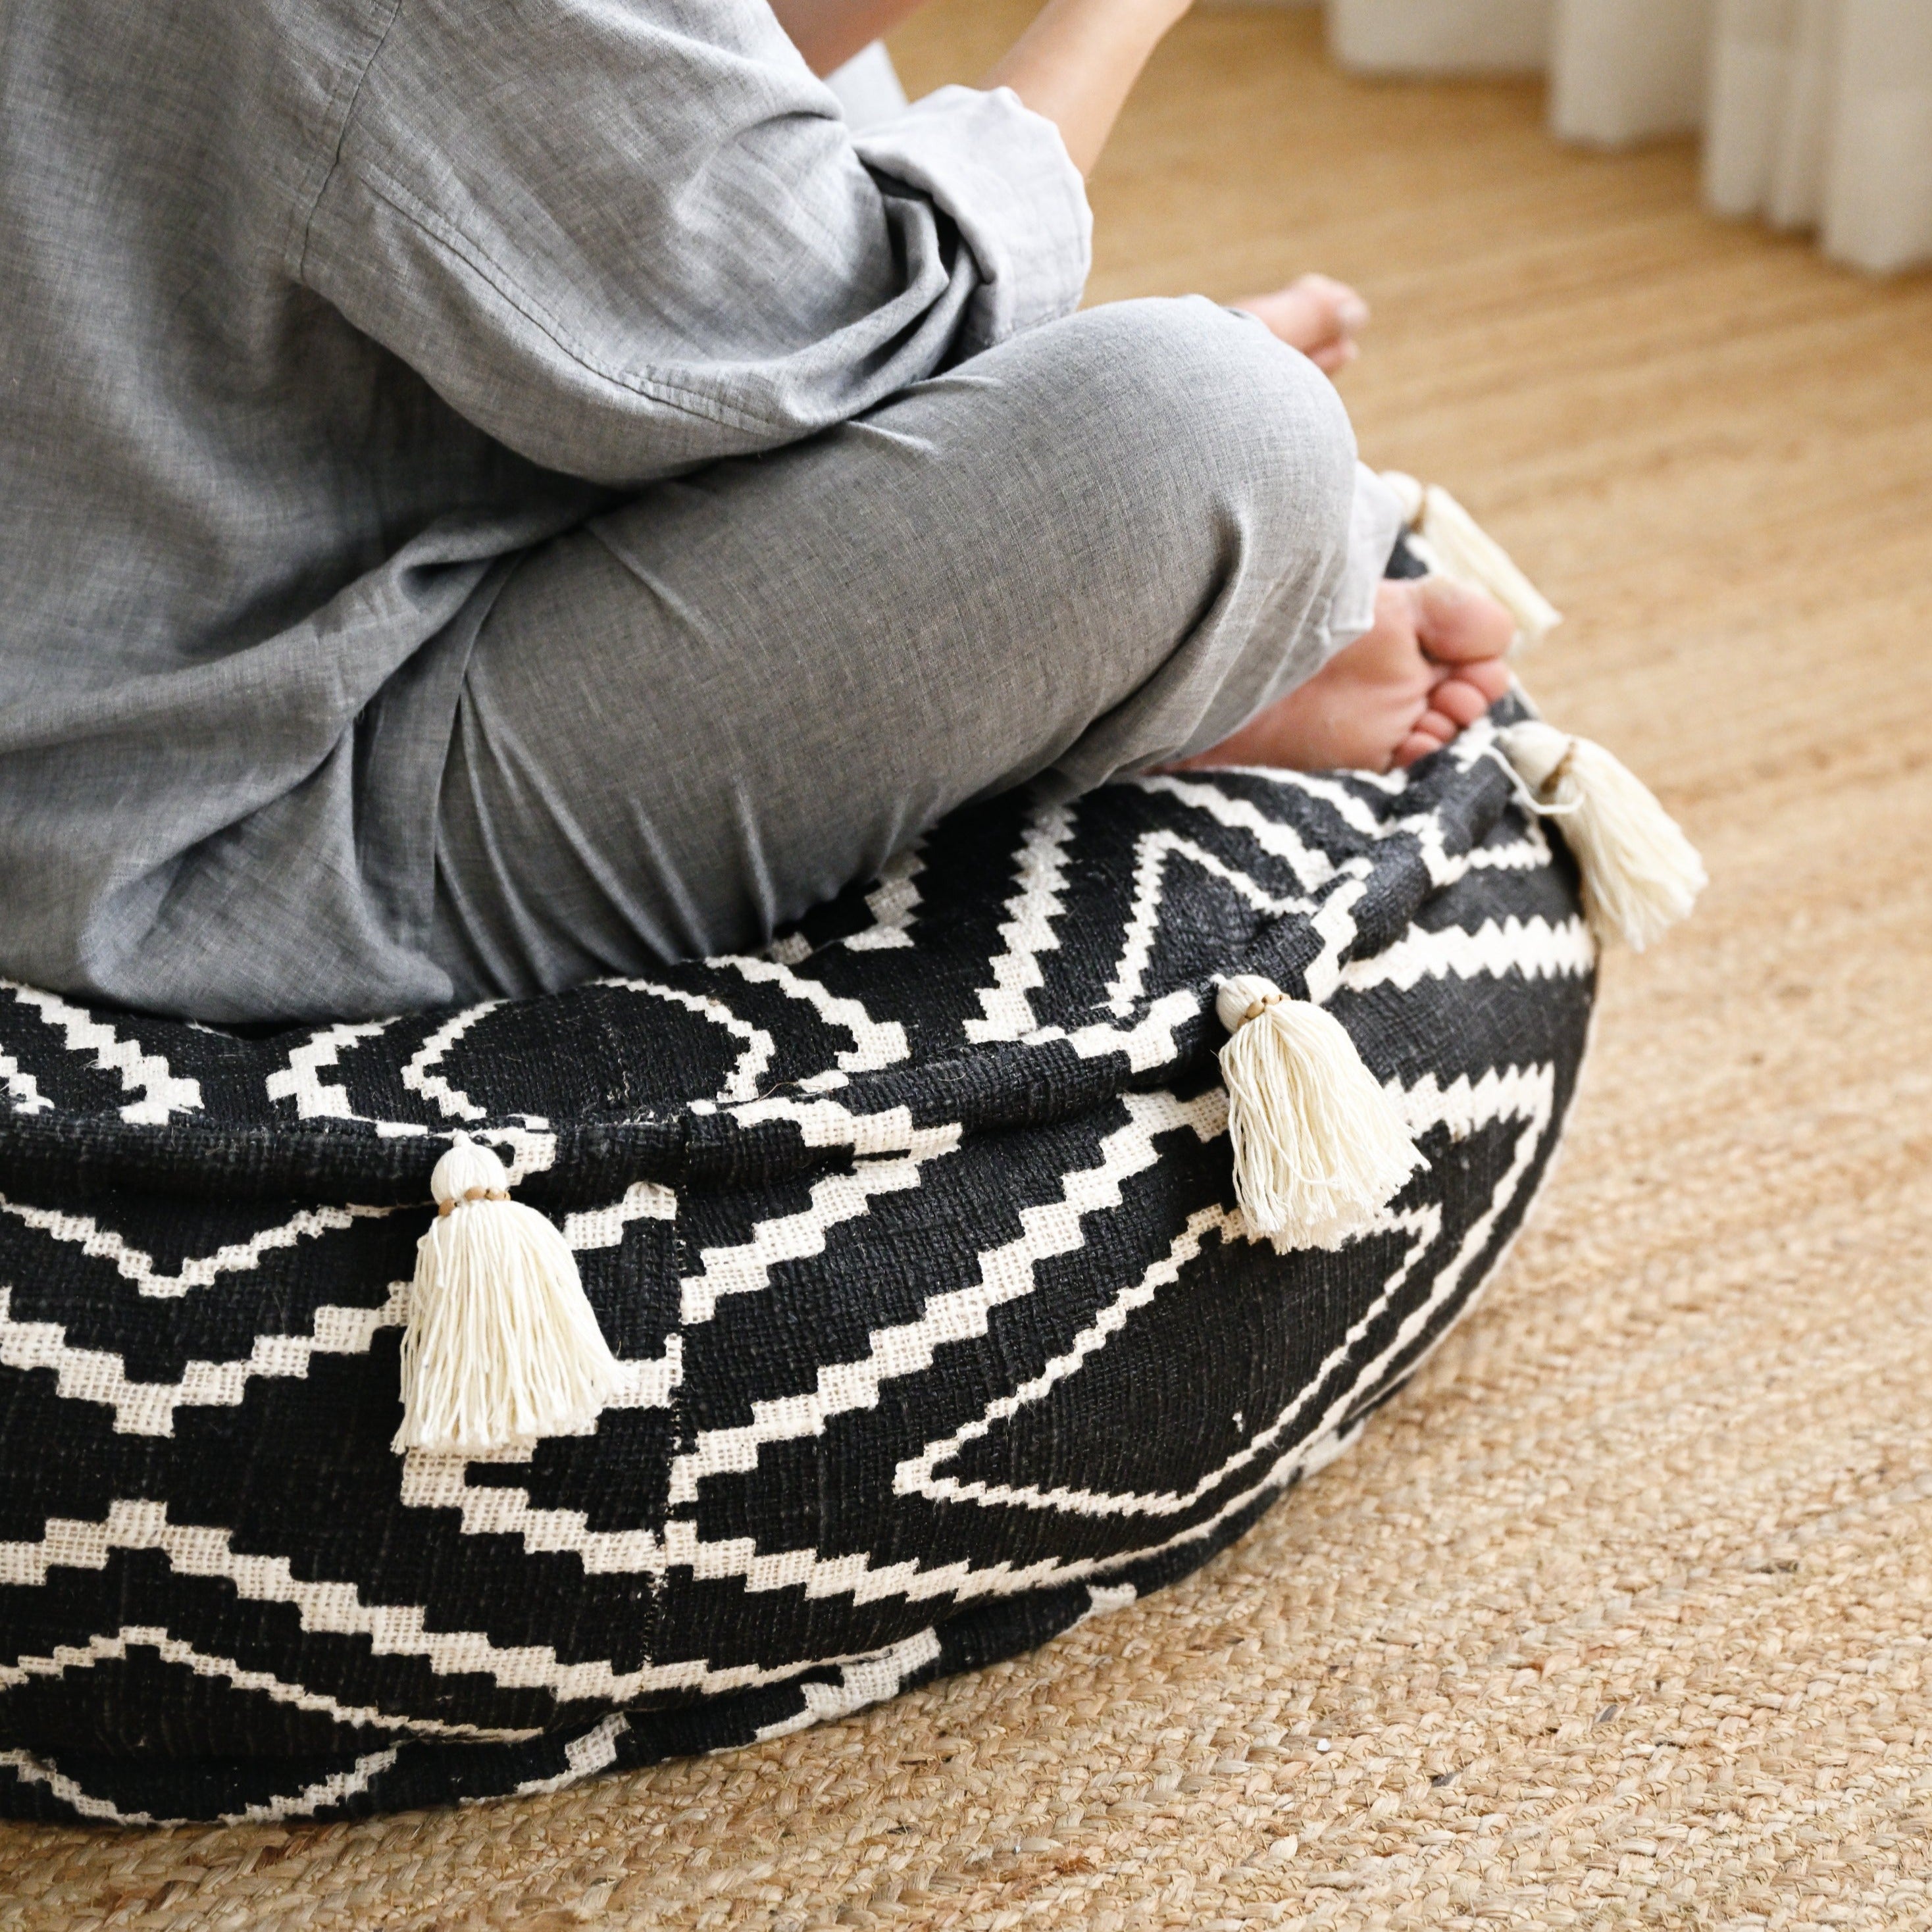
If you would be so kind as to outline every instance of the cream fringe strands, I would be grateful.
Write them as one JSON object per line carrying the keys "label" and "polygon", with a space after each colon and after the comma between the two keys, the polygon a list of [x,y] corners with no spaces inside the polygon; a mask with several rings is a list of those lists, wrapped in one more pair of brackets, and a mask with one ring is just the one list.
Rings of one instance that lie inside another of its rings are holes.
{"label": "cream fringe strands", "polygon": [[590,1424],[614,1392],[619,1371],[584,1294],[573,1254],[556,1228],[537,1210],[509,1199],[508,1172],[492,1150],[460,1134],[430,1176],[438,1217],[420,1241],[400,1360],[404,1418],[393,1448],[473,1454],[528,1444],[540,1436],[568,1433]]}
{"label": "cream fringe strands", "polygon": [[1544,722],[1527,721],[1498,731],[1498,747],[1525,792],[1525,805],[1540,815],[1556,819],[1581,872],[1586,915],[1600,941],[1616,935],[1639,952],[1689,913],[1708,878],[1700,856],[1654,796],[1613,754],[1591,740],[1570,736]]}
{"label": "cream fringe strands", "polygon": [[1232,1036],[1219,1056],[1228,1098],[1237,1197],[1250,1228],[1284,1252],[1309,1247],[1333,1250],[1365,1229],[1424,1163],[1394,1102],[1369,1072],[1346,1029],[1320,1006],[1288,998],[1269,980],[1239,975],[1221,983],[1216,1012]]}
{"label": "cream fringe strands", "polygon": [[[1423,1163],[1390,1096],[1375,1082],[1344,1027],[1319,1006],[1288,998],[1268,980],[1242,975],[1222,983],[1216,1012],[1231,1036],[1220,1058],[1227,1090],[1237,1196],[1250,1228],[1284,1252],[1304,1248],[1335,1249],[1369,1226]],[[1650,791],[1606,749],[1535,721],[1504,728],[1496,748],[1530,810],[1556,820],[1579,867],[1586,916],[1600,944],[1617,936],[1639,951],[1690,911],[1707,878],[1697,853]]]}

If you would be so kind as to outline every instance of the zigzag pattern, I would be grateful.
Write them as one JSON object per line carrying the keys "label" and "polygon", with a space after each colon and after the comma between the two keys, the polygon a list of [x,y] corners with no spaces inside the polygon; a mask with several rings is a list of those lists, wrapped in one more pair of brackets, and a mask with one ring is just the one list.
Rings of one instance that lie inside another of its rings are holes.
{"label": "zigzag pattern", "polygon": [[[1345,1447],[1469,1304],[1510,1241],[1547,1167],[1576,1080],[1593,992],[1594,958],[1567,854],[1514,808],[1485,724],[1410,774],[1384,778],[1241,772],[1158,776],[1050,808],[1006,799],[962,813],[756,958],[683,966],[537,1001],[244,1038],[0,991],[0,1811],[112,1822],[314,1818],[548,1790],[605,1770],[787,1733],[1048,1636],[1184,1574]],[[573,1248],[625,1380],[596,1425],[518,1456],[394,1456],[398,1346],[430,1165],[458,1128],[489,1138]],[[1232,1196],[1212,1006],[1216,976],[1241,970],[1329,1004],[1402,1108],[1430,1163],[1376,1227],[1340,1252],[1282,1257],[1249,1236]]]}

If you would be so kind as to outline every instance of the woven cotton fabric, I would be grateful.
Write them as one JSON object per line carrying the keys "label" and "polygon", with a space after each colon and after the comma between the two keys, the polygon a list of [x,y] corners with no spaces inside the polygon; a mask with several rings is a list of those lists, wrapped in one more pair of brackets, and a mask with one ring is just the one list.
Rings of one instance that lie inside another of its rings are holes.
{"label": "woven cotton fabric", "polygon": [[[758,958],[718,960],[537,1000],[253,1038],[80,1008],[22,986],[0,1000],[0,1810],[113,1822],[326,1817],[551,1789],[602,1770],[765,1738],[1023,1649],[1194,1569],[1351,1439],[1471,1301],[1517,1228],[1550,1160],[1579,1070],[1594,979],[1568,856],[1515,806],[1486,722],[1406,776],[1172,774],[1046,808],[1013,797],[966,812]],[[490,1460],[394,1454],[398,1350],[432,1164],[459,1129],[498,1148],[523,1198],[562,1227],[626,1378],[594,1430]],[[1213,992],[1237,970],[1326,1004],[1402,1105],[1428,1163],[1372,1231],[1336,1252],[1282,1255],[1248,1237],[1233,1197]]]}

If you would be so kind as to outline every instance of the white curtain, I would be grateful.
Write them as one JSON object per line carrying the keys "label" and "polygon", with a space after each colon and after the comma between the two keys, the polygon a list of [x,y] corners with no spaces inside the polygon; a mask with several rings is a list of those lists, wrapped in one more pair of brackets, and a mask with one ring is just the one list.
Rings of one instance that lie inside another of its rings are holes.
{"label": "white curtain", "polygon": [[1760,214],[1779,227],[1816,229],[1828,255],[1882,272],[1932,260],[1932,0],[1328,0],[1331,46],[1339,61],[1360,72],[1430,74],[1549,68],[1552,128],[1563,139],[1610,147],[1702,127],[1706,196],[1712,208],[1729,215]]}

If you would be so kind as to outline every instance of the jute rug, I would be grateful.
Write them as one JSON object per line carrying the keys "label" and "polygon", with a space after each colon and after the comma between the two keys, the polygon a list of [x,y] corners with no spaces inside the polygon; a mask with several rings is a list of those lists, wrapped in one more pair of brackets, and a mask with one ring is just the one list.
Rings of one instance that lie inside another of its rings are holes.
{"label": "jute rug", "polygon": [[[1714,881],[1700,917],[1652,956],[1610,962],[1596,1054],[1562,1174],[1488,1301],[1364,1442],[1196,1580],[1014,1663],[770,1746],[496,1808],[325,1828],[117,1834],[12,1828],[0,1834],[0,1926],[143,1928],[1020,1927],[1916,1926],[1932,1924],[1932,1736],[1926,1607],[1932,1591],[1932,283],[1862,284],[1789,244],[1699,215],[1688,152],[1600,160],[1548,146],[1527,87],[1361,88],[1326,73],[1306,16],[1258,10],[1198,16],[1163,55],[1097,183],[1100,296],[1198,286],[1230,296],[1312,263],[1359,281],[1378,309],[1372,357],[1346,384],[1372,456],[1452,483],[1573,614],[1531,675],[1552,714],[1613,744],[1654,781],[1702,844]],[[970,71],[1016,16],[992,0],[954,0],[901,46],[916,84]]]}

